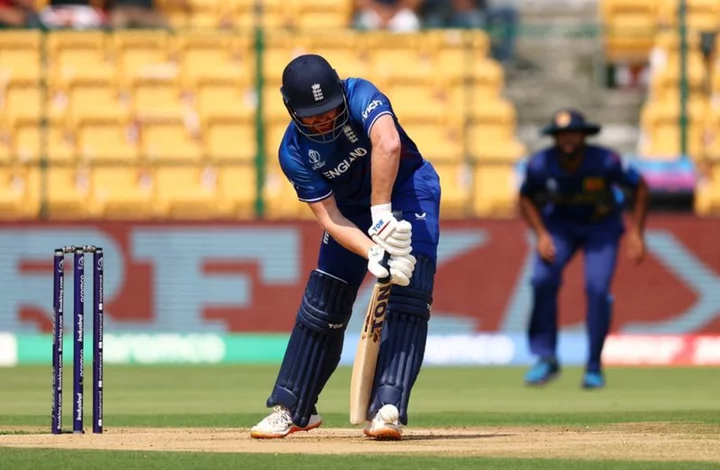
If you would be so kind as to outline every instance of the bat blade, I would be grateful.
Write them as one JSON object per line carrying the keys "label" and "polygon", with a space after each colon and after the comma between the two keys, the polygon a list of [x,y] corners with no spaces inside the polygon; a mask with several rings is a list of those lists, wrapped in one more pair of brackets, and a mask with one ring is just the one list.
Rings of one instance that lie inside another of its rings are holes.
{"label": "bat blade", "polygon": [[367,414],[376,368],[383,328],[390,295],[391,284],[389,279],[381,279],[375,283],[364,321],[353,366],[350,395],[350,423],[359,424],[367,420]]}

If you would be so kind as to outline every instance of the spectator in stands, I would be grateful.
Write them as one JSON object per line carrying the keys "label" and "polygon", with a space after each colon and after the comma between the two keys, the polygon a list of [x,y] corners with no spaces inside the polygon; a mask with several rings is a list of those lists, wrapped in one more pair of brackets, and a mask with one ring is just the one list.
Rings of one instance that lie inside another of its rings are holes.
{"label": "spectator in stands", "polygon": [[40,25],[38,16],[34,9],[34,0],[0,0],[0,28],[15,27],[36,27]]}
{"label": "spectator in stands", "polygon": [[515,45],[517,34],[518,16],[516,8],[506,1],[500,4],[494,4],[487,0],[425,0],[420,10],[425,26],[433,28],[449,27],[454,28],[486,28],[493,38],[493,56],[505,64],[515,57]]}
{"label": "spectator in stands", "polygon": [[149,28],[168,28],[169,24],[167,20],[164,16],[155,6],[155,0],[107,0],[105,6],[109,13],[110,25],[114,28],[126,28],[130,27]]}
{"label": "spectator in stands", "polygon": [[419,31],[421,25],[418,17],[416,13],[422,0],[356,0],[356,16],[355,23],[357,28],[372,30],[386,30],[399,33]]}
{"label": "spectator in stands", "polygon": [[39,13],[40,19],[44,27],[51,29],[69,28],[72,29],[90,29],[102,27],[107,22],[103,12],[93,6],[90,0],[51,0],[47,6]]}

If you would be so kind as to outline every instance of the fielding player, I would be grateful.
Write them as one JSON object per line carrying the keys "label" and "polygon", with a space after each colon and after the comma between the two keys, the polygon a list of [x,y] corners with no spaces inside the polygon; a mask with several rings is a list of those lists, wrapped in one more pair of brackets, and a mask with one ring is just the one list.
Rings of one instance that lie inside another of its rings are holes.
{"label": "fielding player", "polygon": [[[389,273],[380,263],[385,250],[392,255],[389,265],[392,286],[365,431],[369,437],[399,439],[406,424],[410,393],[421,368],[430,316],[439,232],[440,182],[433,166],[422,157],[414,143],[400,125],[389,100],[369,81],[359,78],[341,79],[328,62],[319,55],[302,55],[291,61],[283,72],[281,94],[292,120],[280,144],[279,157],[281,168],[296,190],[299,200],[307,203],[325,232],[320,247],[317,268],[310,273],[278,377],[266,404],[274,410],[250,431],[253,438],[276,438],[320,426],[322,419],[315,406],[319,395],[340,361],[344,335],[357,293],[367,271],[380,279]],[[385,405],[395,406],[394,413],[379,415],[378,410]],[[393,216],[392,210],[402,210],[401,222]],[[398,417],[393,420],[386,419],[394,414]]]}
{"label": "fielding player", "polygon": [[541,385],[558,376],[560,369],[556,355],[557,329],[557,299],[563,270],[577,250],[582,248],[584,252],[585,284],[587,299],[587,329],[589,340],[589,352],[582,386],[586,388],[602,388],[605,383],[601,362],[602,349],[610,327],[612,307],[611,284],[614,275],[619,244],[625,229],[622,217],[622,187],[629,188],[634,195],[632,222],[627,234],[628,256],[637,263],[643,260],[645,249],[643,234],[648,202],[647,186],[637,171],[624,167],[617,153],[603,147],[585,144],[586,136],[598,134],[602,127],[587,122],[578,110],[562,110],[555,113],[552,123],[543,129],[543,133],[554,137],[555,145],[538,152],[529,159],[525,179],[520,190],[520,205],[524,217],[537,236],[537,254],[532,277],[533,303],[528,333],[530,349],[540,360],[526,373],[525,382],[531,385]]}

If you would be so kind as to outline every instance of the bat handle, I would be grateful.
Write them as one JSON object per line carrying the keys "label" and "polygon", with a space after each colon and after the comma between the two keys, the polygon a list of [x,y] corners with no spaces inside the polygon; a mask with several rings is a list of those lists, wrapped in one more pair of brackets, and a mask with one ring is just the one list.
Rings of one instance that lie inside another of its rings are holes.
{"label": "bat handle", "polygon": [[[384,254],[380,264],[383,267],[389,271],[389,265],[388,265],[390,258],[391,255],[386,251]],[[403,220],[403,212],[400,210],[393,210],[392,213],[396,220],[401,221]]]}

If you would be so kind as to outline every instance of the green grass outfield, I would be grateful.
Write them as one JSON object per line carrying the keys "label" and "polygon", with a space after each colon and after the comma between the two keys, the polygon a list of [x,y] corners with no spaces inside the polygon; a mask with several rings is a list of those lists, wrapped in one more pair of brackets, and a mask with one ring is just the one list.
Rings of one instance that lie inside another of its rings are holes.
{"label": "green grass outfield", "polygon": [[[523,370],[514,368],[424,368],[411,400],[410,427],[543,426],[587,427],[626,422],[702,423],[720,428],[720,369],[708,368],[678,369],[612,369],[607,372],[608,388],[598,391],[584,391],[579,388],[581,373],[580,369],[566,369],[558,381],[542,389],[530,389],[522,385]],[[250,427],[266,414],[264,404],[275,377],[277,367],[224,366],[128,367],[108,366],[105,372],[105,424],[108,431],[115,427]],[[448,468],[559,469],[572,468],[595,469],[649,469],[720,468],[720,461],[712,464],[691,462],[693,455],[687,455],[688,462],[624,462],[597,460],[565,460],[475,457],[427,457],[404,454],[390,457],[382,455],[295,455],[52,450],[0,448],[0,468],[88,468],[119,469],[137,465],[141,468],[288,468],[298,469],[344,468]],[[27,366],[0,370],[0,433],[20,433],[29,426],[42,426],[49,430],[51,398],[51,368]],[[326,428],[347,428],[349,368],[340,368],[330,381],[318,404]],[[71,425],[72,369],[66,368],[65,382],[64,425],[67,430]],[[85,403],[86,428],[91,425],[91,369],[86,366]]]}

